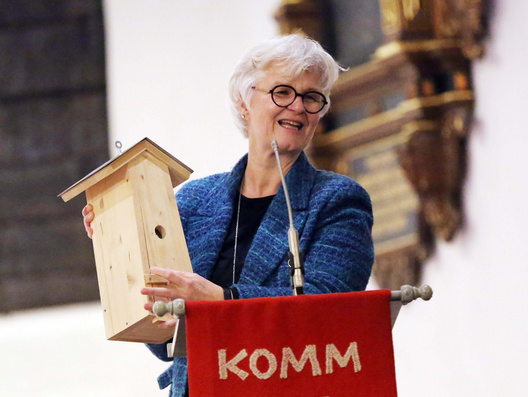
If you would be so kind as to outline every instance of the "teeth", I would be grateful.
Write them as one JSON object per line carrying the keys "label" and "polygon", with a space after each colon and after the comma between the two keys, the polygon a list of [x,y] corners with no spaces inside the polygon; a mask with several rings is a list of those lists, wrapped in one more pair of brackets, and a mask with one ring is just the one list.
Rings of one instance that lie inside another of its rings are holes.
{"label": "teeth", "polygon": [[302,128],[303,124],[301,123],[296,122],[288,120],[280,120],[279,123],[282,126],[288,127],[295,128],[299,130]]}

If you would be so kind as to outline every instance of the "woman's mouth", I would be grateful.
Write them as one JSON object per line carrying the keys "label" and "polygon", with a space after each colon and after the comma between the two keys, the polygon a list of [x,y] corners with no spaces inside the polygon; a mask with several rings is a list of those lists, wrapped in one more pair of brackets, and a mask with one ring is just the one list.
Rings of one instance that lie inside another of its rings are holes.
{"label": "woman's mouth", "polygon": [[303,126],[303,124],[299,122],[288,120],[279,120],[278,122],[282,127],[292,129],[301,130]]}

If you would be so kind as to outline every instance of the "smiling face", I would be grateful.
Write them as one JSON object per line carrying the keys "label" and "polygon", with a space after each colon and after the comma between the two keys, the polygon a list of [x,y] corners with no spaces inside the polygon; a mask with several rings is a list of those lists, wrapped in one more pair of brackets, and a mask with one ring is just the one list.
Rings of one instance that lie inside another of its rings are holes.
{"label": "smiling face", "polygon": [[248,124],[249,153],[253,154],[272,153],[271,141],[276,140],[280,149],[281,154],[286,154],[296,158],[306,147],[312,139],[317,125],[323,113],[312,114],[305,112],[301,97],[297,97],[293,103],[285,108],[275,105],[268,91],[279,85],[288,85],[294,88],[298,93],[303,94],[309,91],[317,91],[322,92],[321,73],[306,71],[296,77],[286,76],[278,67],[271,67],[255,85],[260,90],[254,90],[250,106],[240,105],[240,111]]}

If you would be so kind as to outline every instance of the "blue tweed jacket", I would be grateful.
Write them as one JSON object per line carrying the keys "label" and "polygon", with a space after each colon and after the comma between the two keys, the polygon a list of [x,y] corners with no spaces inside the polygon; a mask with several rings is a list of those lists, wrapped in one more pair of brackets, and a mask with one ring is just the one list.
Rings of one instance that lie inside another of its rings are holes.
{"label": "blue tweed jacket", "polygon": [[[286,179],[296,228],[299,234],[299,244],[304,260],[306,272],[304,290],[306,294],[359,291],[365,289],[370,275],[374,257],[371,229],[373,222],[370,198],[361,186],[346,176],[314,169],[303,152],[287,174]],[[180,189],[176,196],[183,227],[194,272],[208,278],[217,260],[233,214],[233,204],[247,164],[247,155],[241,159],[230,173],[224,173],[189,182]],[[287,262],[289,249],[287,236],[289,221],[284,193],[281,187],[272,202],[255,236],[247,256],[238,284],[234,285],[239,291],[240,298],[292,295],[292,288],[290,284],[290,269]],[[161,389],[172,384],[170,397],[183,396],[187,378],[186,359],[176,358],[169,369],[158,378]],[[148,345],[160,359],[169,361],[166,354],[166,345]]]}

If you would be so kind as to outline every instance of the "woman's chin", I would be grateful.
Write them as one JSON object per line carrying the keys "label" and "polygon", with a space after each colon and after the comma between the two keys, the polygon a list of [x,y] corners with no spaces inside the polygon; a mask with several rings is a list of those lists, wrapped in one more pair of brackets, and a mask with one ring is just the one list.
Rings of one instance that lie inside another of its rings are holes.
{"label": "woman's chin", "polygon": [[306,148],[310,140],[307,140],[305,135],[295,131],[293,132],[283,134],[275,139],[280,149],[284,150],[284,151],[300,153]]}
{"label": "woman's chin", "polygon": [[278,146],[279,150],[279,153],[283,155],[288,155],[296,157],[297,156],[305,149],[306,145],[300,145],[300,144],[287,141],[285,142],[281,142],[277,141]]}

